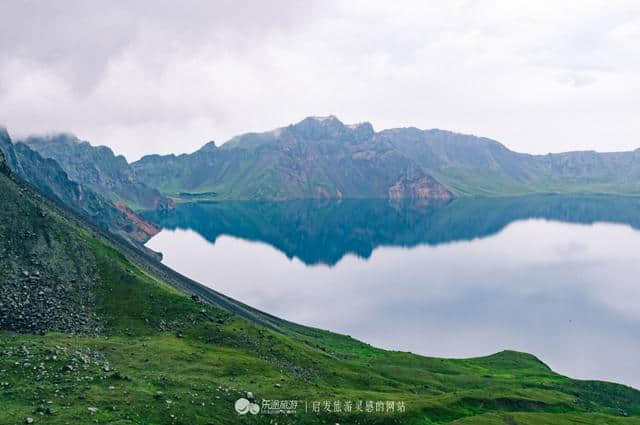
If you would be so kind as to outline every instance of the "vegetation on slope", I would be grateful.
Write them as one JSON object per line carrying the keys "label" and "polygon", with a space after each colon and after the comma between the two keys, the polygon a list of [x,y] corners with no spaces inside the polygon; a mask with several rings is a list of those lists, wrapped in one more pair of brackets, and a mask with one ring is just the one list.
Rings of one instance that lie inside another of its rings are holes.
{"label": "vegetation on slope", "polygon": [[53,159],[64,169],[70,179],[87,187],[109,200],[124,202],[128,207],[134,210],[152,210],[165,211],[173,208],[173,203],[154,189],[137,180],[136,176],[124,157],[115,155],[108,147],[102,146],[95,147],[86,142],[81,141],[71,134],[58,134],[50,136],[32,136],[20,141],[44,157]]}
{"label": "vegetation on slope", "polygon": [[208,193],[217,199],[265,199],[274,200],[297,199],[389,198],[396,199],[450,199],[453,195],[423,169],[387,143],[378,143],[371,139],[373,130],[370,124],[346,126],[334,117],[308,118],[299,123],[268,133],[242,135],[217,149],[212,142],[190,155],[148,156],[132,164],[139,179],[178,199],[185,195]]}
{"label": "vegetation on slope", "polygon": [[[0,346],[0,424],[40,423],[55,424],[230,424],[239,423],[319,424],[334,423],[388,424],[481,423],[548,423],[555,417],[566,423],[640,424],[640,392],[624,386],[594,381],[576,381],[556,374],[532,355],[508,351],[481,358],[457,360],[420,357],[415,354],[380,350],[345,336],[271,319],[257,323],[247,319],[259,315],[224,297],[209,305],[202,298],[185,296],[152,271],[152,265],[140,262],[110,236],[89,226],[10,176],[0,154],[0,219],[3,245],[0,260],[0,313],[3,317]],[[298,400],[298,414],[238,415],[232,406],[243,395],[266,407],[268,400]],[[25,315],[37,317],[43,307],[51,314],[36,322],[22,320]],[[79,312],[75,322],[64,321],[66,310]],[[20,279],[34,275],[41,277],[33,281]],[[211,304],[235,306],[225,310]],[[320,412],[312,412],[317,401]],[[353,403],[349,413],[346,402]]]}
{"label": "vegetation on slope", "polygon": [[510,196],[537,193],[625,194],[630,195],[640,195],[640,149],[630,152],[602,153],[591,151],[541,155],[524,154],[512,151],[495,140],[439,130],[421,130],[413,128],[383,130],[374,136],[378,141],[389,143],[429,172],[458,195],[495,196]]}
{"label": "vegetation on slope", "polygon": [[178,199],[200,195],[206,198],[245,200],[380,198],[431,198],[444,199],[444,189],[459,196],[508,196],[539,193],[586,193],[640,195],[640,151],[611,153],[577,152],[543,155],[530,155],[513,152],[495,140],[439,130],[421,130],[414,128],[400,128],[374,132],[371,124],[345,125],[334,117],[310,117],[296,124],[263,133],[249,133],[234,138],[217,149],[212,142],[190,155],[147,156],[132,164],[139,179]]}

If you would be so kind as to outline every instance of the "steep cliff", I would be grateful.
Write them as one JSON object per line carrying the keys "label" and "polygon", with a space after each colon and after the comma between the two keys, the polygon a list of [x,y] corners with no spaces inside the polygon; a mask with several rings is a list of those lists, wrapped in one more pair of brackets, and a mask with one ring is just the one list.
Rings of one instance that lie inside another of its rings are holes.
{"label": "steep cliff", "polygon": [[6,130],[0,129],[0,149],[8,159],[7,164],[14,174],[36,187],[45,194],[59,201],[68,207],[92,220],[99,226],[125,238],[136,244],[142,244],[158,232],[157,228],[139,217],[135,220],[131,219],[136,214],[129,214],[120,210],[110,201],[102,197],[83,185],[69,179],[66,173],[55,160],[43,158],[40,154],[32,150],[26,145],[21,143],[13,144]]}
{"label": "steep cliff", "polygon": [[122,201],[135,210],[168,210],[173,208],[173,203],[154,189],[137,180],[133,171],[123,156],[117,156],[107,147],[101,146],[95,147],[69,134],[59,134],[51,136],[32,136],[20,141],[44,157],[54,159],[65,171],[70,179],[87,187],[107,199]]}

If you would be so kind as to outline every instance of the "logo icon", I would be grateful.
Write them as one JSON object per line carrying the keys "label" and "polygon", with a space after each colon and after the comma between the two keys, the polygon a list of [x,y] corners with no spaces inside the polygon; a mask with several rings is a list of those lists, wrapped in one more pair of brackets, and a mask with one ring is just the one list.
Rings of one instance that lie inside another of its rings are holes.
{"label": "logo icon", "polygon": [[260,407],[258,404],[250,402],[247,398],[241,398],[236,401],[234,406],[237,413],[241,415],[246,415],[244,414],[250,413],[253,415],[257,415],[260,411]]}
{"label": "logo icon", "polygon": [[251,403],[249,407],[249,410],[252,415],[257,415],[260,411],[260,407],[259,405],[255,403]]}

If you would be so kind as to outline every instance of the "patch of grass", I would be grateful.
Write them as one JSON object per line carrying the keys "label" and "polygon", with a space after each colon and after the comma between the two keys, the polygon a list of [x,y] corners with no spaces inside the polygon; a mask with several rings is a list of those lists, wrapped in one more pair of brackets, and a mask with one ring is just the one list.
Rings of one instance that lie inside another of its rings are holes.
{"label": "patch of grass", "polygon": [[640,423],[640,419],[634,418],[615,417],[599,414],[559,414],[537,413],[512,413],[510,414],[486,414],[475,417],[466,418],[454,421],[451,425],[569,425],[582,424],[605,425],[634,425]]}
{"label": "patch of grass", "polygon": [[[236,335],[232,343],[199,340],[213,330],[198,326],[182,338],[166,332],[134,337],[121,336],[87,338],[56,334],[41,336],[0,334],[0,398],[3,407],[0,411],[0,424],[20,423],[28,416],[47,424],[124,422],[143,424],[208,424],[269,423],[269,415],[239,416],[233,409],[233,403],[247,391],[253,392],[258,400],[300,400],[299,414],[294,415],[278,415],[277,423],[414,423],[493,423],[511,415],[519,423],[639,423],[610,415],[592,414],[608,408],[595,402],[588,408],[574,405],[575,396],[554,389],[557,383],[570,385],[573,381],[535,367],[527,373],[516,373],[515,381],[483,377],[481,370],[487,359],[460,361],[422,358],[399,353],[397,360],[392,353],[367,368],[353,361],[339,360],[321,351],[295,344],[286,337],[256,328],[240,320],[233,320],[222,325],[218,332]],[[349,400],[405,402],[406,413],[313,414],[303,409],[316,401],[343,402]],[[527,387],[536,379],[529,376],[538,371],[553,384],[546,387]],[[492,355],[492,370],[501,370],[501,366]],[[518,353],[505,353],[510,361],[518,358]],[[94,407],[99,410],[93,415],[89,409]],[[302,368],[314,373],[304,375]],[[557,415],[560,422],[552,422]]]}

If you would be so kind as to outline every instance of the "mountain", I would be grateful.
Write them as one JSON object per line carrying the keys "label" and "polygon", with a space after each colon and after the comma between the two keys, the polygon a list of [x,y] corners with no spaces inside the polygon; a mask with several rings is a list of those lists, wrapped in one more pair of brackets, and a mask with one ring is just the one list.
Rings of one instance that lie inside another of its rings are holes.
{"label": "mountain", "polygon": [[421,130],[414,128],[383,130],[374,136],[376,140],[390,144],[430,173],[457,194],[495,196],[541,193],[583,193],[640,194],[640,149],[630,152],[600,153],[592,151],[582,151],[542,155],[533,155],[514,152],[494,140],[440,130]]}
{"label": "mountain", "polygon": [[137,177],[146,184],[177,197],[213,197],[227,199],[263,199],[276,200],[313,198],[317,199],[368,198],[415,199],[450,199],[454,195],[422,168],[388,143],[375,141],[373,127],[368,123],[347,126],[331,115],[330,117],[310,117],[297,124],[265,133],[252,133],[236,137],[218,149],[212,142],[190,155],[147,156],[132,164]]}
{"label": "mountain", "polygon": [[176,198],[254,200],[330,199],[429,199],[444,200],[460,196],[507,196],[540,193],[596,193],[640,195],[640,151],[613,153],[581,152],[541,155],[532,155],[513,152],[495,140],[434,129],[400,128],[375,132],[369,123],[346,125],[334,117],[309,117],[296,124],[263,133],[249,133],[234,138],[218,148],[212,141],[193,154],[160,156],[151,154],[132,164],[136,176],[148,185]]}
{"label": "mountain", "polygon": [[49,196],[58,200],[76,212],[88,217],[101,227],[130,241],[140,246],[159,231],[157,227],[138,216],[124,205],[115,205],[86,187],[71,180],[57,162],[51,159],[46,159],[22,143],[13,144],[6,130],[0,127],[0,150],[8,159],[7,164],[13,173],[31,184]]}
{"label": "mountain", "polygon": [[95,147],[69,134],[59,134],[51,136],[30,136],[20,141],[46,158],[54,159],[64,170],[70,179],[89,188],[106,199],[123,203],[133,210],[154,210],[165,211],[173,208],[173,202],[162,195],[156,190],[137,180],[133,171],[123,156],[115,156],[109,147],[101,146]]}
{"label": "mountain", "polygon": [[[298,400],[294,413],[276,415],[278,423],[324,424],[329,423],[387,424],[466,423],[636,424],[640,415],[640,391],[612,383],[573,380],[556,374],[531,354],[506,351],[485,357],[460,360],[429,358],[408,353],[384,351],[344,336],[289,323],[249,307],[175,273],[116,236],[103,231],[84,215],[78,215],[14,174],[4,154],[0,151],[0,398],[0,424],[36,423],[60,424],[236,424],[273,422],[276,400]],[[259,416],[238,415],[233,406],[241,396],[253,401],[262,412]],[[306,409],[318,402],[322,412]]]}
{"label": "mountain", "polygon": [[281,251],[289,258],[297,258],[307,265],[322,263],[335,266],[346,254],[354,254],[362,258],[369,258],[375,249],[382,246],[414,247],[422,244],[437,245],[454,241],[470,240],[494,235],[516,220],[541,219],[587,224],[602,222],[625,224],[640,230],[640,198],[593,195],[532,195],[512,197],[460,197],[452,201],[432,202],[426,204],[383,200],[343,200],[339,201],[303,200],[273,202],[263,201],[187,202],[178,204],[171,213],[144,212],[143,216],[164,228],[193,230],[212,243],[224,235],[266,243]]}

